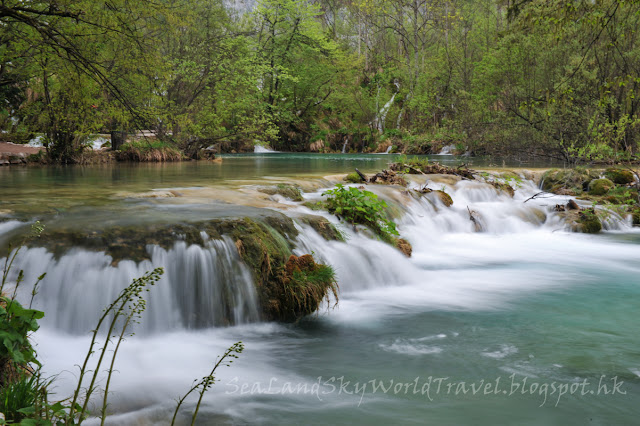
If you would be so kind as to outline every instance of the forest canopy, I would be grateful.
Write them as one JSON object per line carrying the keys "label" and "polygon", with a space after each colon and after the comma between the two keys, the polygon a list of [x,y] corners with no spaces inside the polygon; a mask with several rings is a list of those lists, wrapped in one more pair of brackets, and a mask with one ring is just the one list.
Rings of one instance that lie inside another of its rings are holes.
{"label": "forest canopy", "polygon": [[71,163],[91,135],[153,130],[156,138],[178,147],[189,156],[204,147],[216,146],[221,150],[238,150],[263,142],[278,150],[370,152],[390,147],[408,153],[436,153],[448,144],[460,152],[520,156],[541,155],[569,162],[637,160],[640,129],[637,92],[640,81],[640,1],[488,0],[260,0],[256,2],[209,0],[6,0],[0,3],[0,124],[2,139],[20,144],[40,135],[52,160]]}

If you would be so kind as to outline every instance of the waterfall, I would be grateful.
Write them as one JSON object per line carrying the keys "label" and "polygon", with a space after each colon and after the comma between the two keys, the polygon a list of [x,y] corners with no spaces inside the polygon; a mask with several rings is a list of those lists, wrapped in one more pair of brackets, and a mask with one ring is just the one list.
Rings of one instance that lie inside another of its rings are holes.
{"label": "waterfall", "polygon": [[266,146],[259,145],[255,145],[254,149],[254,153],[266,154],[267,153],[276,153],[279,151],[275,151]]}
{"label": "waterfall", "polygon": [[383,133],[384,131],[386,118],[389,111],[394,101],[400,90],[400,85],[397,79],[394,83],[396,88],[396,92],[392,96],[390,100],[379,110],[374,119],[371,123],[378,129],[379,133]]}
{"label": "waterfall", "polygon": [[[31,248],[20,252],[13,270],[14,275],[20,268],[25,270],[25,286],[35,282],[37,277],[45,271],[47,275],[39,287],[39,293],[35,300],[35,307],[46,312],[45,326],[76,334],[86,334],[95,324],[102,311],[132,280],[157,267],[164,267],[165,273],[162,278],[148,294],[147,310],[143,316],[141,327],[145,333],[164,332],[171,330],[222,326],[259,321],[260,316],[256,293],[251,272],[241,261],[234,243],[228,237],[221,240],[208,240],[205,247],[178,242],[171,248],[167,250],[157,246],[147,246],[151,260],[137,263],[125,259],[112,267],[112,258],[102,252],[92,252],[76,248],[58,258],[43,248]],[[26,292],[32,288],[21,288]]]}
{"label": "waterfall", "polygon": [[[138,263],[126,259],[114,265],[111,257],[105,253],[74,248],[57,257],[43,248],[24,249],[18,257],[14,270],[25,269],[25,283],[33,283],[42,272],[47,273],[36,299],[36,307],[47,312],[46,326],[77,334],[85,333],[94,325],[101,311],[133,279],[156,267],[165,267],[165,275],[149,295],[148,309],[142,321],[142,328],[145,333],[173,330],[215,327],[260,321],[260,310],[251,272],[243,263],[232,240],[226,237],[221,240],[208,239],[203,233],[204,247],[179,241],[167,249],[152,245],[146,246],[150,259]],[[314,253],[336,269],[342,290],[402,284],[423,276],[433,260],[451,262],[457,260],[454,251],[447,260],[444,250],[432,250],[442,241],[454,238],[476,238],[474,222],[469,219],[471,211],[487,235],[501,235],[537,232],[567,231],[567,225],[553,209],[553,205],[565,203],[572,197],[555,196],[552,202],[541,200],[524,201],[539,191],[532,181],[520,182],[513,198],[485,182],[452,180],[430,181],[428,186],[434,190],[444,190],[453,200],[452,207],[445,207],[435,193],[418,196],[403,195],[394,188],[370,185],[368,189],[377,193],[401,215],[396,220],[402,236],[414,246],[414,258],[408,259],[394,248],[363,232],[356,233],[325,212],[315,212],[334,222],[347,236],[347,242],[324,241],[309,226],[302,229],[295,249],[297,254]],[[630,223],[611,211],[602,222],[605,230],[630,230]],[[0,223],[0,237],[23,224],[16,221]],[[419,187],[419,182],[412,182],[411,187]],[[307,207],[297,207],[305,213]],[[578,199],[584,208],[589,206]]]}
{"label": "waterfall", "polygon": [[444,146],[440,152],[439,151],[438,155],[453,155],[452,152],[456,147],[456,146],[452,144],[450,145]]}
{"label": "waterfall", "polygon": [[346,150],[346,147],[348,143],[348,139],[344,142],[341,152],[343,154],[345,154]]}
{"label": "waterfall", "polygon": [[381,108],[376,119],[377,126],[379,133],[383,133],[385,127],[385,123],[386,117],[390,108],[394,101],[397,94],[398,93],[394,93],[390,100]]}

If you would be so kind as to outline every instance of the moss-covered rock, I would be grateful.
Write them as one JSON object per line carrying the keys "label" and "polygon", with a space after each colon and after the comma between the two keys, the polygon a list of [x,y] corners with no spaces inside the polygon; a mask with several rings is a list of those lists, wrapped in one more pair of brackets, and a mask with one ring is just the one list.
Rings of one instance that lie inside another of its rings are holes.
{"label": "moss-covered rock", "polygon": [[635,188],[623,186],[618,186],[608,191],[603,200],[611,204],[616,204],[633,205],[638,204],[638,190]]}
{"label": "moss-covered rock", "polygon": [[588,183],[598,176],[593,172],[588,170],[575,168],[577,169],[551,169],[544,173],[542,177],[541,187],[545,191],[563,195],[577,195],[588,189]]}
{"label": "moss-covered rock", "polygon": [[579,212],[579,223],[581,226],[580,232],[593,234],[598,233],[602,230],[602,224],[599,218],[593,209],[592,209]]}
{"label": "moss-covered rock", "polygon": [[[103,251],[112,257],[115,264],[124,259],[132,260],[137,262],[150,259],[147,245],[157,245],[166,249],[172,248],[178,240],[195,245],[206,246],[206,239],[220,239],[226,235],[234,241],[239,255],[253,273],[256,288],[265,319],[277,321],[294,321],[315,311],[330,290],[337,296],[337,286],[332,270],[329,266],[316,263],[311,257],[301,257],[302,261],[296,263],[297,267],[290,267],[293,246],[291,242],[297,237],[298,232],[292,219],[282,214],[274,213],[266,217],[224,218],[194,223],[172,224],[152,224],[144,227],[126,226],[95,230],[49,229],[38,238],[27,243],[32,246],[44,247],[59,257],[73,248],[81,247],[88,250]],[[325,218],[310,216],[304,220],[327,239],[342,240],[342,235]]]}
{"label": "moss-covered rock", "polygon": [[440,201],[447,207],[449,207],[453,205],[453,201],[450,195],[445,192],[441,190],[432,191],[434,195],[435,194]]}
{"label": "moss-covered rock", "polygon": [[264,305],[264,311],[267,318],[288,322],[293,322],[305,316],[316,312],[324,300],[328,300],[331,292],[338,301],[338,288],[333,269],[329,266],[316,263],[312,256],[308,254],[299,257],[291,255],[281,271],[281,277],[276,284],[263,289],[261,296],[266,298]]}
{"label": "moss-covered rock", "polygon": [[330,222],[325,218],[321,216],[310,216],[304,216],[299,218],[300,221],[309,225],[319,234],[327,241],[345,241],[343,234]]}
{"label": "moss-covered rock", "polygon": [[504,192],[507,193],[510,197],[514,197],[515,193],[515,192],[513,188],[510,184],[493,181],[488,183],[495,188],[500,192]]}
{"label": "moss-covered rock", "polygon": [[344,179],[346,182],[353,183],[359,183],[363,182],[362,178],[358,174],[354,172],[347,175]]}
{"label": "moss-covered rock", "polygon": [[612,189],[614,188],[615,184],[611,180],[604,178],[600,179],[596,179],[592,180],[589,184],[589,193],[592,195],[600,195],[598,196],[604,195]]}
{"label": "moss-covered rock", "polygon": [[604,176],[616,184],[624,185],[635,182],[634,174],[630,170],[613,168],[609,168],[604,172]]}
{"label": "moss-covered rock", "polygon": [[571,210],[559,212],[558,215],[564,220],[568,227],[572,232],[585,233],[592,233],[590,234],[599,233],[602,229],[602,224],[599,218],[593,209],[589,209],[587,210]]}
{"label": "moss-covered rock", "polygon": [[302,191],[299,186],[288,184],[279,184],[272,187],[264,187],[257,189],[261,192],[265,193],[269,195],[273,195],[278,194],[284,197],[293,201],[303,201]]}

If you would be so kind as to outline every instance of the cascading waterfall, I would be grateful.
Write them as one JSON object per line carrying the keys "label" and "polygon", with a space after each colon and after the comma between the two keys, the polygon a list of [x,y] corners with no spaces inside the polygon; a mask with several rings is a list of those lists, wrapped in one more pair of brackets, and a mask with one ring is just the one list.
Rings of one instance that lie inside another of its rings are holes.
{"label": "cascading waterfall", "polygon": [[400,91],[400,85],[398,81],[393,81],[396,88],[396,91],[389,100],[378,112],[376,116],[373,121],[373,123],[376,127],[378,129],[379,133],[383,133],[385,128],[385,123],[387,115],[396,97]]}
{"label": "cascading waterfall", "polygon": [[[299,232],[294,251],[297,255],[310,253],[335,268],[342,296],[337,308],[321,315],[321,325],[294,327],[260,323],[258,302],[250,270],[243,264],[232,239],[207,239],[204,247],[179,241],[169,248],[147,246],[151,260],[138,262],[123,260],[116,264],[108,254],[76,248],[58,257],[39,247],[21,251],[15,266],[25,269],[27,285],[43,272],[48,272],[36,298],[37,307],[47,312],[36,337],[48,374],[72,370],[86,348],[86,332],[93,327],[103,308],[134,278],[155,267],[163,266],[167,272],[148,295],[148,306],[141,325],[144,336],[125,342],[119,355],[111,402],[122,415],[113,421],[131,425],[138,418],[162,423],[170,416],[175,398],[196,378],[208,373],[212,360],[234,341],[245,340],[248,348],[236,365],[221,372],[220,381],[205,400],[204,422],[214,423],[228,417],[248,422],[256,419],[255,413],[276,412],[263,422],[273,423],[280,405],[307,404],[310,411],[318,408],[315,396],[270,394],[267,405],[263,395],[242,395],[226,383],[266,383],[276,376],[281,387],[284,381],[313,384],[316,376],[330,367],[320,361],[330,359],[340,366],[326,373],[341,375],[353,366],[348,354],[362,355],[363,377],[373,378],[392,356],[404,362],[431,363],[431,355],[454,358],[462,353],[478,353],[469,363],[491,362],[512,370],[525,367],[508,363],[519,351],[511,332],[499,342],[490,328],[490,340],[478,347],[454,345],[483,338],[481,332],[452,316],[440,320],[446,310],[492,312],[523,296],[580,283],[592,277],[574,273],[594,266],[620,269],[631,275],[638,271],[633,262],[640,254],[637,246],[617,244],[601,236],[570,234],[552,206],[568,202],[569,197],[527,200],[540,191],[532,181],[519,182],[514,197],[483,182],[433,179],[427,187],[447,192],[454,201],[448,208],[436,197],[408,195],[392,187],[370,185],[366,188],[382,196],[394,210],[401,235],[413,244],[411,259],[364,231],[339,223],[335,216],[319,212],[342,230],[347,242],[327,241],[307,225],[296,222]],[[604,229],[632,232],[628,222],[613,212],[603,219]],[[341,409],[347,398],[328,394],[322,401],[328,412]],[[14,221],[0,223],[0,237],[25,224]],[[430,335],[413,335],[414,320],[435,331]],[[55,383],[64,397],[74,387],[63,378]],[[481,218],[484,232],[476,233],[469,211]],[[305,207],[289,205],[287,212],[313,213]],[[390,317],[405,322],[394,328],[381,319]],[[314,200],[323,190],[304,195]],[[344,348],[330,342],[345,339]],[[372,347],[366,339],[378,339]],[[365,360],[374,357],[373,368]],[[382,372],[392,378],[394,371]],[[562,311],[568,299],[557,308]],[[410,182],[411,189],[421,184]]]}
{"label": "cascading waterfall", "polygon": [[[142,318],[141,329],[146,333],[166,332],[170,330],[221,326],[254,322],[260,319],[257,297],[251,273],[241,261],[234,244],[228,237],[221,240],[207,240],[205,248],[179,241],[169,250],[156,246],[148,246],[151,260],[137,263],[126,259],[113,266],[111,257],[101,252],[92,252],[80,249],[73,249],[57,259],[43,248],[32,248],[22,251],[17,258],[13,272],[23,268],[25,272],[25,283],[33,283],[42,272],[48,273],[39,288],[39,293],[35,300],[35,307],[48,313],[44,325],[75,334],[87,333],[96,323],[102,311],[132,280],[157,267],[165,267],[165,273],[160,281],[148,294],[147,310]],[[23,286],[22,291],[32,291]]]}
{"label": "cascading waterfall", "polygon": [[277,153],[278,151],[273,150],[266,146],[259,145],[255,145],[254,149],[254,153],[266,154],[269,153]]}
{"label": "cascading waterfall", "polygon": [[[75,248],[58,258],[43,248],[33,248],[21,251],[14,269],[25,269],[25,283],[33,282],[43,272],[47,273],[36,299],[36,307],[47,312],[46,326],[78,334],[87,332],[96,321],[101,311],[133,279],[156,267],[165,267],[164,277],[149,294],[148,309],[142,322],[142,329],[147,333],[164,332],[169,330],[214,327],[255,322],[260,320],[258,301],[251,272],[242,262],[233,241],[226,237],[221,240],[208,239],[204,233],[205,247],[178,241],[168,250],[155,246],[146,247],[151,259],[137,263],[130,260],[122,260],[115,266],[111,257],[102,252],[93,252]],[[307,226],[302,227],[296,250],[297,255],[314,252],[336,269],[342,291],[388,285],[401,285],[423,275],[427,265],[424,256],[437,241],[456,235],[473,235],[475,229],[469,215],[472,210],[486,234],[497,235],[565,230],[565,225],[551,208],[534,201],[524,202],[539,190],[532,181],[523,181],[513,198],[489,185],[478,181],[459,181],[455,185],[429,182],[430,189],[446,191],[455,203],[447,208],[436,198],[399,196],[396,189],[384,187],[369,187],[404,212],[398,223],[402,233],[414,246],[414,259],[407,259],[397,250],[363,232],[355,233],[327,213],[321,213],[334,222],[348,237],[347,243],[325,241]],[[603,219],[604,230],[631,230],[629,222],[613,212]],[[0,224],[0,232],[5,233],[23,224],[14,220]],[[570,197],[553,198],[553,204],[566,202]]]}

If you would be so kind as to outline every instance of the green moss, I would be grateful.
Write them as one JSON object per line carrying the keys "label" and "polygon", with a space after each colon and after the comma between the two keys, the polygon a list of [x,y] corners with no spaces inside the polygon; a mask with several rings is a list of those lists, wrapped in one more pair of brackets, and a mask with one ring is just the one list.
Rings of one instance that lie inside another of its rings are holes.
{"label": "green moss", "polygon": [[360,183],[362,182],[362,178],[356,173],[350,173],[343,179],[347,182],[352,183]]}
{"label": "green moss", "polygon": [[635,182],[634,174],[630,170],[613,168],[609,168],[604,172],[604,176],[616,184],[624,185]]}
{"label": "green moss", "polygon": [[300,218],[300,221],[309,225],[319,234],[327,241],[345,241],[344,235],[330,222],[325,218],[321,216],[304,216]]}
{"label": "green moss", "polygon": [[445,192],[441,190],[437,190],[433,192],[438,198],[446,207],[451,207],[449,206],[453,205],[453,201],[450,195]]}
{"label": "green moss", "polygon": [[278,194],[293,201],[302,201],[304,200],[301,189],[298,186],[289,184],[279,184],[274,187],[270,187],[260,188],[259,191],[267,194],[272,195]]}
{"label": "green moss", "polygon": [[586,210],[579,213],[579,223],[581,226],[580,232],[587,233],[593,234],[598,233],[602,230],[602,224],[599,218],[593,209],[589,210]]}
{"label": "green moss", "polygon": [[506,192],[510,197],[514,197],[515,193],[514,189],[513,188],[510,184],[493,181],[488,183],[491,185],[499,191],[504,192]]}
{"label": "green moss", "polygon": [[586,190],[590,181],[597,177],[596,174],[588,170],[576,168],[577,169],[551,169],[544,173],[542,177],[542,190],[560,194],[577,195]]}
{"label": "green moss", "polygon": [[269,300],[266,311],[267,316],[288,322],[293,322],[305,316],[316,312],[323,300],[329,301],[330,291],[338,301],[338,288],[333,269],[329,266],[316,263],[311,255],[306,255],[298,257],[291,255],[285,266],[281,291]]}
{"label": "green moss", "polygon": [[324,210],[325,208],[324,204],[322,202],[318,201],[314,202],[309,201],[305,202],[302,205],[314,211]]}
{"label": "green moss", "polygon": [[615,185],[611,180],[604,178],[606,179],[596,179],[592,180],[589,184],[589,193],[592,195],[604,195],[612,189],[613,189]]}

